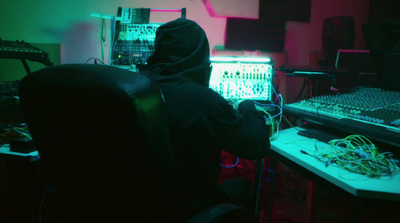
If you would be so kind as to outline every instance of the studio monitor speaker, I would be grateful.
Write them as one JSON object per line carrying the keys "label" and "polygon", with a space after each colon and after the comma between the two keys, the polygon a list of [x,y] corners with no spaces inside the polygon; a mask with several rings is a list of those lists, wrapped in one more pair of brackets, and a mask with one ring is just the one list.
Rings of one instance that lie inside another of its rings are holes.
{"label": "studio monitor speaker", "polygon": [[286,24],[286,20],[258,19],[259,20],[250,19],[232,18],[228,18],[226,28],[226,35],[225,48],[227,49],[256,51],[254,50],[266,51],[279,52],[283,51],[285,43]]}
{"label": "studio monitor speaker", "polygon": [[322,50],[325,57],[325,61],[330,64],[334,63],[338,49],[354,49],[354,41],[355,29],[354,18],[350,16],[337,16],[335,17],[331,17],[324,20],[322,34]]}

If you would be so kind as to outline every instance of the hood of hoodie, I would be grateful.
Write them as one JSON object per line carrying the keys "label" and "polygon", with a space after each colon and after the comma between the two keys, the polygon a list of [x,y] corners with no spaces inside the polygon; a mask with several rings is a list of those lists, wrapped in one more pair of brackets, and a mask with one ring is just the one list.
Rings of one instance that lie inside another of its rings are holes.
{"label": "hood of hoodie", "polygon": [[170,76],[177,75],[186,77],[198,84],[209,87],[210,71],[210,51],[207,37],[203,29],[194,21],[186,19],[178,19],[162,25],[156,30],[155,46],[155,50],[151,56],[148,59],[147,63],[149,71],[161,76]]}

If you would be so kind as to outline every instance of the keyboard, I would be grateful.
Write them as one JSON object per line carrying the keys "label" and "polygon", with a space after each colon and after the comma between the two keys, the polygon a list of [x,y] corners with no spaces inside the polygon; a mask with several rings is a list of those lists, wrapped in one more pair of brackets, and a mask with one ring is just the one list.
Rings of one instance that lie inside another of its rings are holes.
{"label": "keyboard", "polygon": [[332,140],[337,139],[343,138],[343,137],[337,134],[332,133],[321,129],[310,128],[308,129],[301,130],[296,134],[309,138],[316,139],[319,141],[321,141],[327,143]]}

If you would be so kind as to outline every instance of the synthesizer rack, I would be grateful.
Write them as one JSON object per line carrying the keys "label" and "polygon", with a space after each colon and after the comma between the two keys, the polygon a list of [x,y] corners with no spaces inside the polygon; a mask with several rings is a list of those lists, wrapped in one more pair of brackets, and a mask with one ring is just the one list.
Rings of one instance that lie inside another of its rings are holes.
{"label": "synthesizer rack", "polygon": [[297,117],[305,121],[330,127],[335,129],[353,134],[359,134],[370,138],[397,146],[400,146],[400,92],[384,90],[379,88],[358,88],[345,93],[332,95],[319,96],[293,103],[283,106],[284,114]]}
{"label": "synthesizer rack", "polygon": [[256,58],[248,57],[230,57],[211,57],[210,60],[213,67],[210,79],[210,88],[217,92],[226,99],[234,101],[247,99],[252,100],[272,101],[273,89],[273,80],[274,72],[272,59],[268,58],[254,57]]}
{"label": "synthesizer rack", "polygon": [[154,51],[154,42],[157,28],[164,23],[149,23],[150,19],[150,12],[181,12],[181,17],[186,18],[186,8],[178,9],[162,9],[140,8],[125,8],[119,7],[117,13],[115,25],[112,29],[113,34],[112,34],[111,57],[110,65],[134,71],[143,71],[147,64],[147,60]]}
{"label": "synthesizer rack", "polygon": [[160,24],[149,24],[150,16],[150,8],[125,8],[119,7],[117,13],[118,20],[116,21],[111,50],[111,65],[118,66],[122,68],[126,67],[127,69],[135,71],[145,65],[148,58],[154,50],[154,42],[156,30]]}
{"label": "synthesizer rack", "polygon": [[112,51],[112,65],[127,66],[136,66],[145,65],[149,56],[154,52],[154,42],[156,30],[161,24],[122,24],[119,28],[119,32],[117,36],[117,41],[114,43]]}

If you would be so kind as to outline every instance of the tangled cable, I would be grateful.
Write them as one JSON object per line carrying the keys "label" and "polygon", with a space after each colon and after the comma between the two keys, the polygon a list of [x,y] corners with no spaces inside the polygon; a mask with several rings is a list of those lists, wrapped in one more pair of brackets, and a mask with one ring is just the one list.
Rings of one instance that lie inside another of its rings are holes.
{"label": "tangled cable", "polygon": [[345,138],[333,140],[329,142],[330,147],[328,153],[319,152],[317,146],[314,156],[319,160],[325,163],[326,166],[333,164],[340,166],[352,172],[374,177],[390,175],[396,173],[400,173],[400,167],[399,160],[393,158],[393,154],[390,152],[380,152],[379,150],[370,140],[363,136],[359,135],[350,135]]}

